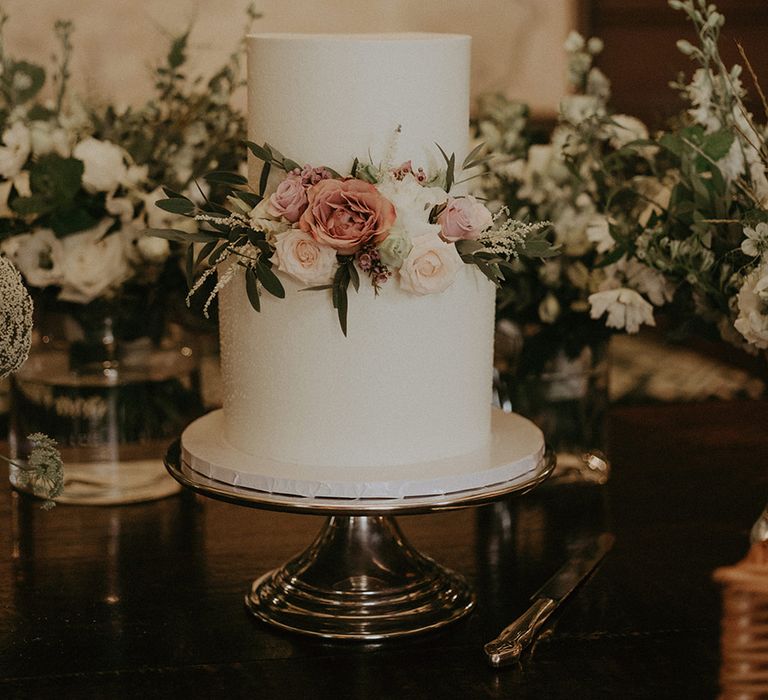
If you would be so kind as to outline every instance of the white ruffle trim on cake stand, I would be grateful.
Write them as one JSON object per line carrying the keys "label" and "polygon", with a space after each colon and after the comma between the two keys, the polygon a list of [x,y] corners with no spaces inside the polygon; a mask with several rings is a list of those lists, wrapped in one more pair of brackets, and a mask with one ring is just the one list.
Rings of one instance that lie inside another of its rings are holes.
{"label": "white ruffle trim on cake stand", "polygon": [[[411,464],[354,469],[325,466],[291,464],[247,454],[231,446],[225,438],[223,410],[217,410],[195,421],[183,432],[181,440],[181,460],[189,468],[210,479],[244,488],[272,494],[282,494],[312,498],[337,498],[360,499],[382,498],[401,499],[453,494],[503,483],[523,477],[536,469],[544,455],[545,449],[543,434],[532,422],[521,416],[493,409],[490,443],[481,450],[452,458]],[[372,478],[364,478],[367,472]]]}

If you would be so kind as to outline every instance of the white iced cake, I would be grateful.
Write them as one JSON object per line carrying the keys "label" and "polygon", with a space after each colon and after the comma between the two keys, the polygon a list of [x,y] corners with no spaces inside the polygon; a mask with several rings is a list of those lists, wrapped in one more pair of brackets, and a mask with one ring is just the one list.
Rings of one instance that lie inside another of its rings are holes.
{"label": "white iced cake", "polygon": [[[391,279],[377,294],[369,283],[349,292],[348,333],[343,335],[328,291],[300,291],[308,286],[278,273],[287,293],[283,300],[263,294],[260,314],[250,306],[242,274],[221,290],[219,303],[224,401],[224,438],[235,448],[256,458],[301,465],[330,465],[362,478],[375,478],[376,468],[446,459],[482,450],[490,441],[494,287],[473,265],[462,265],[451,285],[440,293],[420,295],[403,290]],[[248,37],[249,139],[260,144],[267,142],[298,162],[349,173],[354,157],[439,168],[442,162],[436,143],[460,162],[468,150],[470,38],[465,36],[421,34],[371,35],[262,34]],[[257,180],[261,163],[253,163],[251,176]]]}

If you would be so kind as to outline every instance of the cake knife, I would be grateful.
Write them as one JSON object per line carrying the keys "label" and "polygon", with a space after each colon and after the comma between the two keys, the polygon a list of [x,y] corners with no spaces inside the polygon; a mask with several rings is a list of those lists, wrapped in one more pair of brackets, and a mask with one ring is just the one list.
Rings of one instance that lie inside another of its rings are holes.
{"label": "cake knife", "polygon": [[526,611],[502,631],[498,637],[483,647],[491,665],[498,668],[519,658],[522,653],[534,640],[549,617],[568,596],[588,577],[612,546],[615,539],[611,533],[603,533],[598,536],[593,536],[580,540],[572,549],[572,554],[568,561],[531,597],[532,603]]}

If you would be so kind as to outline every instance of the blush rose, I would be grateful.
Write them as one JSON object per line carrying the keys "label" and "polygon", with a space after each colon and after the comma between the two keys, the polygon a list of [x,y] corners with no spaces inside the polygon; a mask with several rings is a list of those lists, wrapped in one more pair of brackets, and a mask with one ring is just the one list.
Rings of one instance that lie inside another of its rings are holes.
{"label": "blush rose", "polygon": [[307,206],[308,202],[306,188],[300,174],[290,173],[278,186],[276,190],[269,198],[268,211],[272,216],[278,217],[283,216],[289,223],[297,223]]}
{"label": "blush rose", "polygon": [[493,222],[491,213],[482,203],[472,196],[457,198],[449,198],[445,208],[438,217],[437,221],[441,227],[441,235],[444,240],[453,242],[464,239],[475,240],[480,236],[482,232],[491,226]]}
{"label": "blush rose", "polygon": [[299,222],[301,230],[307,232],[318,242],[331,247],[341,254],[353,254],[364,244],[371,241],[377,244],[385,239],[396,218],[396,211],[394,205],[379,193],[373,185],[363,181],[354,179],[344,180],[326,179],[319,182],[308,189],[308,205]]}

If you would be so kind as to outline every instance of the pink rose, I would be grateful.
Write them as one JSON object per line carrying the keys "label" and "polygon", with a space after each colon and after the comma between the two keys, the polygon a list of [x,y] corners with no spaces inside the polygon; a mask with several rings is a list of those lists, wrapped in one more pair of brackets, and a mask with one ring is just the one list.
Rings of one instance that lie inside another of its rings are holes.
{"label": "pink rose", "polygon": [[272,216],[283,217],[291,223],[296,223],[306,208],[308,202],[306,190],[303,184],[301,175],[290,173],[278,186],[276,191],[269,197],[268,211]]}
{"label": "pink rose", "polygon": [[342,181],[333,179],[324,179],[307,190],[309,204],[300,219],[300,228],[314,237],[318,242],[333,247],[339,254],[352,254],[368,241],[378,244],[386,238],[396,218],[396,211],[394,205],[379,193],[373,185],[360,180],[352,179]]}
{"label": "pink rose", "polygon": [[464,264],[454,245],[445,242],[435,233],[429,233],[413,238],[413,246],[399,271],[401,287],[411,293],[423,295],[441,292],[448,288],[453,282],[460,268]]}
{"label": "pink rose", "polygon": [[441,235],[444,240],[452,242],[463,239],[477,240],[482,232],[491,226],[493,221],[490,211],[479,201],[472,196],[467,196],[460,198],[449,198],[445,208],[438,217],[437,221],[441,227]]}

